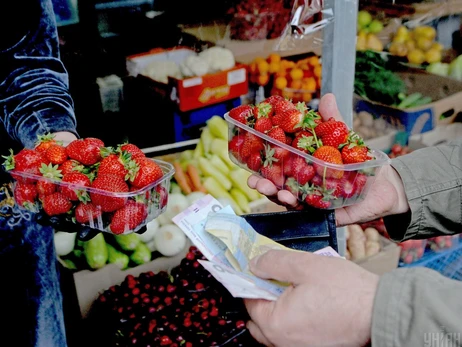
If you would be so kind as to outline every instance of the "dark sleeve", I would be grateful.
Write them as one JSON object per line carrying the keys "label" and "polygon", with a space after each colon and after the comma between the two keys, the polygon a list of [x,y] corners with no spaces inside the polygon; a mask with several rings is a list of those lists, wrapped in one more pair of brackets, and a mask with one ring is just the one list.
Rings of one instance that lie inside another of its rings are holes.
{"label": "dark sleeve", "polygon": [[0,29],[2,33],[0,40],[0,119],[6,131],[11,138],[26,147],[33,147],[37,134],[49,132],[68,131],[77,135],[76,128],[76,122],[73,107],[73,102],[68,89],[68,76],[59,56],[59,48],[56,24],[51,0],[15,0],[13,1],[3,1],[0,5]]}
{"label": "dark sleeve", "polygon": [[460,232],[462,223],[462,138],[444,145],[420,149],[404,156],[393,160],[392,165],[402,179],[410,208],[408,213],[401,215],[384,217],[386,228],[392,239],[399,241],[414,238],[426,238],[441,235],[450,235]]}

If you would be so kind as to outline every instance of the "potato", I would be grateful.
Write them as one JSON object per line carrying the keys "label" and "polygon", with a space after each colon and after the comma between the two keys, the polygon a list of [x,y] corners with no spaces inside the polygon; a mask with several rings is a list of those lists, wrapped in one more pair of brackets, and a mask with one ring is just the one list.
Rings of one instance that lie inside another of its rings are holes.
{"label": "potato", "polygon": [[364,258],[366,255],[365,245],[366,239],[365,235],[360,226],[355,224],[348,226],[350,236],[347,242],[348,249],[351,256],[351,260],[358,260]]}
{"label": "potato", "polygon": [[369,227],[364,230],[364,231],[367,241],[374,241],[379,242],[380,240],[380,235],[376,228],[370,227]]}
{"label": "potato", "polygon": [[381,249],[381,246],[379,242],[373,241],[367,241],[365,245],[365,251],[366,257],[372,256],[379,253]]}

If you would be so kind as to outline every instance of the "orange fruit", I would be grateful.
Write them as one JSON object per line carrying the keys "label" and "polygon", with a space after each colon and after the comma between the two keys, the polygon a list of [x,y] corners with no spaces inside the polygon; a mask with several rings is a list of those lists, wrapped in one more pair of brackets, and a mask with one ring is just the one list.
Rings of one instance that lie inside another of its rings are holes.
{"label": "orange fruit", "polygon": [[303,93],[302,96],[302,100],[305,102],[310,102],[312,99],[312,94],[310,93]]}
{"label": "orange fruit", "polygon": [[322,66],[320,65],[318,65],[314,67],[314,71],[313,72],[316,77],[320,78],[322,75]]}
{"label": "orange fruit", "polygon": [[282,96],[287,99],[292,100],[294,97],[294,93],[290,91],[286,90],[283,90]]}
{"label": "orange fruit", "polygon": [[281,62],[281,56],[279,54],[275,53],[271,53],[268,58],[270,63],[272,62],[277,63]]}
{"label": "orange fruit", "polygon": [[269,67],[269,72],[271,73],[275,73],[279,71],[280,69],[280,63],[278,62],[270,62]]}
{"label": "orange fruit", "polygon": [[266,62],[266,60],[264,58],[260,57],[256,57],[254,60],[255,63],[257,64],[264,61]]}
{"label": "orange fruit", "polygon": [[307,58],[308,62],[308,64],[312,66],[313,67],[319,66],[320,64],[320,60],[318,56],[314,56]]}
{"label": "orange fruit", "polygon": [[268,73],[269,69],[269,63],[265,61],[261,61],[257,63],[257,69],[260,74],[263,74]]}
{"label": "orange fruit", "polygon": [[269,80],[269,75],[267,74],[259,74],[257,78],[257,82],[260,86],[264,86],[268,84]]}
{"label": "orange fruit", "polygon": [[288,83],[286,78],[284,77],[277,77],[274,81],[274,87],[281,90],[285,88],[286,88]]}
{"label": "orange fruit", "polygon": [[287,73],[287,71],[283,69],[278,69],[280,70],[276,72],[275,75],[277,77],[286,77]]}
{"label": "orange fruit", "polygon": [[256,74],[257,72],[257,63],[253,62],[249,65],[249,72],[252,74]]}
{"label": "orange fruit", "polygon": [[299,68],[292,68],[290,72],[290,77],[294,80],[298,80],[303,78],[303,70],[302,70]]}
{"label": "orange fruit", "polygon": [[295,89],[302,89],[302,80],[292,80],[290,83],[290,88]]}
{"label": "orange fruit", "polygon": [[303,89],[308,91],[312,92],[316,91],[316,84],[317,86],[316,79],[313,77],[308,77],[303,80]]}

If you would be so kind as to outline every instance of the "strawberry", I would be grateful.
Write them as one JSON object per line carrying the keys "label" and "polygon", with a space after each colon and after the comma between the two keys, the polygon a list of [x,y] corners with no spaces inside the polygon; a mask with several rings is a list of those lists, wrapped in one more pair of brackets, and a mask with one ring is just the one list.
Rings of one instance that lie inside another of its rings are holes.
{"label": "strawberry", "polygon": [[295,159],[296,155],[291,155],[290,151],[289,153],[290,154],[286,157],[284,165],[283,170],[284,175],[289,176],[287,177],[293,176],[292,165],[293,160]]}
{"label": "strawberry", "polygon": [[155,162],[148,158],[144,157],[142,158],[136,158],[135,161],[138,167],[137,171],[134,175],[131,181],[133,186],[138,188],[142,188],[147,186],[157,181],[163,177],[163,172],[161,167]]}
{"label": "strawberry", "polygon": [[57,188],[57,184],[52,181],[60,181],[63,175],[59,169],[58,165],[54,165],[50,163],[51,164],[41,166],[40,171],[43,177],[48,179],[41,179],[37,181],[37,188],[40,200],[42,200],[44,196],[49,195],[55,192]]}
{"label": "strawberry", "polygon": [[341,181],[344,179],[340,180],[332,178],[327,178],[323,179],[321,176],[315,175],[311,181],[313,187],[329,193],[332,197],[339,197],[341,194]]}
{"label": "strawberry", "polygon": [[26,183],[19,181],[15,184],[14,191],[14,198],[17,205],[25,208],[30,209],[34,206],[35,200],[38,194],[37,188],[35,184],[31,183]]}
{"label": "strawberry", "polygon": [[91,144],[97,147],[101,148],[105,146],[104,142],[100,139],[92,137],[89,137],[85,138],[86,142]]}
{"label": "strawberry", "polygon": [[251,116],[253,115],[253,107],[249,105],[241,105],[234,108],[229,111],[229,116],[233,119],[241,123],[246,124],[247,124],[247,119]]}
{"label": "strawberry", "polygon": [[282,188],[284,184],[285,180],[284,174],[281,165],[275,163],[265,166],[264,165],[261,169],[261,175],[274,183],[278,188]]}
{"label": "strawberry", "polygon": [[286,101],[286,99],[279,95],[271,95],[271,96],[264,100],[264,102],[269,103],[274,109],[274,107],[278,102],[282,101]]}
{"label": "strawberry", "polygon": [[269,103],[264,101],[253,107],[253,114],[255,118],[257,120],[263,117],[271,119],[274,113],[272,105]]}
{"label": "strawberry", "polygon": [[75,209],[75,220],[79,223],[84,224],[88,223],[93,220],[100,217],[102,215],[102,211],[92,203],[91,202],[83,203],[85,202],[80,202]]}
{"label": "strawberry", "polygon": [[133,177],[134,172],[132,174],[132,176],[128,176],[130,171],[124,165],[131,166],[133,171],[135,170],[136,166],[137,167],[135,162],[130,160],[122,159],[118,155],[114,154],[109,154],[108,156],[102,159],[99,165],[98,170],[98,174],[113,174],[117,175],[121,177],[125,180],[129,179],[129,177]]}
{"label": "strawberry", "polygon": [[285,143],[286,138],[285,133],[283,129],[277,126],[275,126],[269,131],[268,131],[267,135],[275,140],[280,142]]}
{"label": "strawberry", "polygon": [[58,164],[58,165],[63,163],[68,159],[66,149],[64,146],[58,144],[54,144],[50,146],[49,146],[45,153],[46,158],[53,164]]}
{"label": "strawberry", "polygon": [[295,105],[291,102],[285,99],[281,99],[283,100],[276,101],[273,106],[274,112],[273,121],[277,126],[277,122],[274,118],[274,117],[278,116],[277,120],[282,119],[277,115],[280,115],[284,113],[286,111],[292,109],[296,109]]}
{"label": "strawberry", "polygon": [[35,150],[31,149],[24,148],[15,155],[11,149],[9,156],[4,156],[5,160],[4,167],[6,171],[12,171],[11,174],[13,178],[19,181],[23,181],[26,183],[33,183],[36,181],[31,178],[24,178],[18,175],[14,174],[15,171],[19,172],[23,172],[27,174],[37,175],[41,175],[40,170],[42,163],[48,164],[48,159],[41,153]]}
{"label": "strawberry", "polygon": [[368,160],[368,147],[367,147],[363,145],[358,145],[354,143],[353,143],[343,147],[341,152],[342,154],[342,159],[345,164],[360,163],[365,161]]}
{"label": "strawberry", "polygon": [[47,180],[38,180],[37,184],[37,188],[39,199],[42,200],[46,196],[54,193],[57,189],[57,185],[51,181]]}
{"label": "strawberry", "polygon": [[240,152],[241,153],[245,140],[246,135],[240,134],[239,135],[235,135],[228,144],[228,150],[237,160],[242,161]]}
{"label": "strawberry", "polygon": [[304,116],[303,113],[294,107],[285,111],[281,113],[277,113],[273,118],[273,123],[280,126],[286,133],[293,133],[299,130],[302,125],[303,120]]}
{"label": "strawberry", "polygon": [[141,158],[146,157],[146,156],[139,147],[133,144],[129,143],[125,143],[118,147],[118,152],[123,154],[123,152],[126,152],[130,154],[131,155],[131,159]]}
{"label": "strawberry", "polygon": [[72,172],[63,176],[62,181],[64,184],[59,186],[59,191],[64,195],[71,201],[78,201],[76,200],[87,201],[88,199],[88,195],[87,191],[84,187],[90,187],[91,183],[89,177],[82,173],[76,172]]}
{"label": "strawberry", "polygon": [[161,185],[157,185],[155,190],[158,197],[158,209],[162,209],[167,206],[168,198],[168,192],[166,188]]}
{"label": "strawberry", "polygon": [[284,189],[289,191],[298,199],[301,197],[302,191],[300,184],[292,177],[288,177],[290,178],[287,178],[285,183],[284,185]]}
{"label": "strawberry", "polygon": [[303,152],[313,154],[316,149],[316,141],[314,137],[310,132],[306,131],[300,131],[296,136],[291,144],[291,146]]}
{"label": "strawberry", "polygon": [[63,194],[59,192],[55,192],[55,193],[45,196],[42,201],[42,205],[44,212],[50,216],[56,215],[63,214],[67,212],[72,208],[72,204],[68,198]]}
{"label": "strawberry", "polygon": [[328,121],[318,124],[315,128],[315,132],[318,137],[322,140],[323,145],[330,146],[337,148],[341,145],[346,143],[349,135],[349,131],[345,123],[338,121],[331,117]]}
{"label": "strawberry", "polygon": [[103,190],[108,193],[99,193],[92,191],[90,193],[91,201],[97,206],[101,206],[101,210],[104,212],[111,212],[116,210],[124,206],[127,200],[127,197],[123,195],[118,196],[113,193],[124,193],[129,191],[129,188],[127,184],[124,179],[119,176],[111,174],[103,174],[97,176],[90,186],[93,188]]}
{"label": "strawberry", "polygon": [[[320,146],[313,154],[314,157],[325,162],[333,164],[342,165],[342,159],[340,151],[336,148],[331,146]],[[327,167],[321,164],[313,163],[314,166],[318,175],[328,177],[340,178],[344,175],[342,170],[336,170],[331,168],[327,168]]]}
{"label": "strawberry", "polygon": [[[353,179],[352,178],[353,183],[355,186],[358,193],[360,193],[365,186],[367,182],[368,176],[365,175],[360,173],[357,173]],[[355,173],[352,173],[352,177],[354,174]]]}
{"label": "strawberry", "polygon": [[125,206],[115,212],[112,218],[110,225],[110,230],[115,234],[121,234],[127,231],[133,230],[145,220],[147,216],[147,208],[145,204],[136,202],[130,199]]}
{"label": "strawberry", "polygon": [[245,134],[245,138],[240,155],[243,160],[245,160],[249,157],[251,153],[255,151],[259,151],[263,150],[264,147],[263,140],[259,137],[250,133]]}
{"label": "strawberry", "polygon": [[87,165],[92,165],[96,163],[101,159],[100,148],[96,143],[98,142],[90,138],[89,140],[85,139],[78,139],[71,142],[66,148],[67,153],[69,158],[76,160],[82,164]]}
{"label": "strawberry", "polygon": [[68,159],[57,168],[61,171],[62,176],[63,175],[71,172],[81,172],[84,170],[84,166],[80,164],[76,160],[70,159]]}
{"label": "strawberry", "polygon": [[258,172],[261,168],[263,163],[260,151],[254,151],[256,152],[252,152],[246,161],[248,168],[253,171]]}
{"label": "strawberry", "polygon": [[46,133],[48,134],[38,135],[37,137],[37,141],[36,141],[34,149],[44,154],[48,148],[52,145],[57,144],[57,141],[53,138],[55,138],[55,134]]}
{"label": "strawberry", "polygon": [[288,134],[286,134],[286,137],[285,144],[290,145],[292,144],[294,138],[292,137]]}
{"label": "strawberry", "polygon": [[305,202],[309,205],[316,208],[322,209],[326,209],[330,207],[331,203],[330,201],[324,199],[323,194],[320,192],[315,190],[314,192],[311,192],[307,194],[305,198]]}
{"label": "strawberry", "polygon": [[292,165],[292,174],[293,176],[300,185],[304,185],[310,181],[315,175],[315,170],[312,165],[308,164],[305,158],[297,156],[293,158],[291,165]]}
{"label": "strawberry", "polygon": [[353,182],[348,179],[344,178],[340,180],[340,185],[339,183],[340,189],[340,193],[339,195],[344,198],[350,198],[357,194],[357,189]]}
{"label": "strawberry", "polygon": [[272,129],[273,125],[272,121],[268,118],[264,117],[260,117],[262,118],[257,119],[255,123],[254,128],[255,130],[265,134]]}

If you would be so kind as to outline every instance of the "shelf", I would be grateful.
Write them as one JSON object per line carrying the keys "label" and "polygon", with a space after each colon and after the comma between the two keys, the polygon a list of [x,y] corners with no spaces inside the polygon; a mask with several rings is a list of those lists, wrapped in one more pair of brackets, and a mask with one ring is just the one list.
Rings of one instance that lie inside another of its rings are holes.
{"label": "shelf", "polygon": [[118,0],[120,1],[116,1],[100,2],[95,4],[95,8],[96,10],[117,9],[115,8],[132,7],[146,5],[153,5],[154,0]]}

